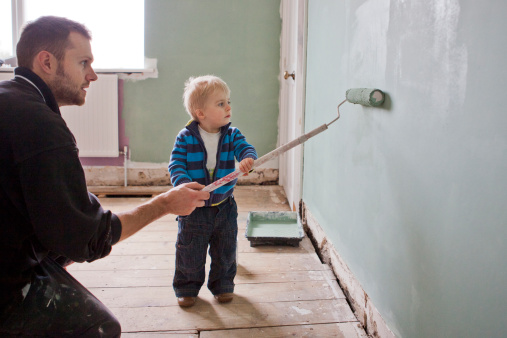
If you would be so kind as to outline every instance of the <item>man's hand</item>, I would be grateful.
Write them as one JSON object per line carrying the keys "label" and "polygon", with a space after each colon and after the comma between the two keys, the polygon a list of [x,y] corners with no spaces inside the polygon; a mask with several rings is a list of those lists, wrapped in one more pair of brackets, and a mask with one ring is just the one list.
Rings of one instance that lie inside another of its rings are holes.
{"label": "man's hand", "polygon": [[205,187],[197,182],[191,182],[174,188],[163,194],[158,195],[147,202],[131,210],[122,212],[116,214],[119,218],[122,224],[122,231],[120,241],[124,240],[143,228],[144,226],[169,213],[182,216],[190,214],[195,208],[204,206],[206,200],[210,198],[209,192],[199,191]]}
{"label": "man's hand", "polygon": [[168,213],[184,216],[188,215],[198,207],[204,206],[206,200],[210,198],[210,193],[201,191],[205,186],[195,182],[190,183],[182,184],[173,188],[166,193],[165,192],[164,201],[168,208]]}

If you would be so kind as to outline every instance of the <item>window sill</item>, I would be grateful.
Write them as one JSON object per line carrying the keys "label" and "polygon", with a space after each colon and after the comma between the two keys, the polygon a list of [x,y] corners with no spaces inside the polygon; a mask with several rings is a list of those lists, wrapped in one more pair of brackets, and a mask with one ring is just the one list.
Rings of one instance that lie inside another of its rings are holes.
{"label": "window sill", "polygon": [[[93,70],[97,73],[112,73],[123,74],[142,73],[154,73],[156,70],[152,68],[140,69],[123,69],[119,68],[117,69],[95,69]],[[15,67],[0,67],[0,72],[14,72]]]}
{"label": "window sill", "polygon": [[[97,74],[117,74],[119,79],[126,80],[133,80],[131,81],[143,80],[149,78],[158,78],[158,70],[155,68],[147,68],[145,69],[94,69]],[[0,67],[0,73],[13,73],[15,68],[16,67]]]}
{"label": "window sill", "polygon": [[[118,78],[124,80],[130,80],[134,81],[147,79],[150,78],[158,78],[157,59],[145,58],[145,64],[146,68],[138,69],[128,69],[124,68],[112,69],[102,69],[98,68],[94,69],[96,73],[109,74],[118,74]],[[6,68],[4,64],[4,66],[0,67],[0,73],[6,73],[13,72],[15,68],[10,66]]]}

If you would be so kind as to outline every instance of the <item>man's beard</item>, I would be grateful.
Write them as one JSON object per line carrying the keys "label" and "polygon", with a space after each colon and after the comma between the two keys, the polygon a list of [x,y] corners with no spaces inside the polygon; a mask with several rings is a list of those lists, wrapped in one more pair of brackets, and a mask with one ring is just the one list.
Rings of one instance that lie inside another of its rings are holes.
{"label": "man's beard", "polygon": [[63,68],[63,64],[59,64],[57,71],[56,76],[52,83],[51,89],[56,100],[59,106],[74,105],[82,106],[85,102],[85,96],[83,96],[81,90],[81,86],[76,87],[72,82],[69,76],[65,72]]}

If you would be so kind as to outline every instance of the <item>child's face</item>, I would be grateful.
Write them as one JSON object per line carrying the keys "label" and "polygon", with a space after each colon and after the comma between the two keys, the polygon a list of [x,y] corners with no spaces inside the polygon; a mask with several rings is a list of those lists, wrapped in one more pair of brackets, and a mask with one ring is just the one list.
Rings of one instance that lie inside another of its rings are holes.
{"label": "child's face", "polygon": [[219,132],[220,128],[230,122],[231,115],[231,111],[230,100],[222,90],[215,90],[208,98],[203,109],[197,109],[197,115],[199,119],[200,126],[205,130],[210,133],[214,133]]}

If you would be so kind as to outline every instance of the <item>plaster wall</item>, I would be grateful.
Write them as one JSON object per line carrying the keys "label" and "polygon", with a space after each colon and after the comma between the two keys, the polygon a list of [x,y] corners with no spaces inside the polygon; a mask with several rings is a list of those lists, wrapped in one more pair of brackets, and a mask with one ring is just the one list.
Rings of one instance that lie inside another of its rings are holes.
{"label": "plaster wall", "polygon": [[396,335],[406,337],[502,337],[507,331],[507,291],[507,244],[507,178],[507,118],[504,95],[507,82],[505,59],[507,52],[507,3],[499,1],[445,0],[414,1],[398,0],[311,0],[309,5],[305,130],[308,131],[336,117],[336,106],[344,99],[347,88],[363,87],[378,88],[387,92],[387,100],[383,108],[371,108],[345,103],[341,109],[341,118],[324,133],[305,143],[304,154],[303,201],[390,328]]}
{"label": "plaster wall", "polygon": [[123,118],[125,122],[125,134],[129,140],[133,162],[167,163],[177,134],[190,119],[183,106],[182,99],[184,83],[190,76],[213,74],[222,77],[231,88],[232,121],[255,147],[260,156],[276,148],[277,136],[281,18],[279,11],[280,1],[266,0],[214,0],[210,1],[188,0],[145,0],[145,56],[157,60],[158,78],[124,83],[124,99]]}

